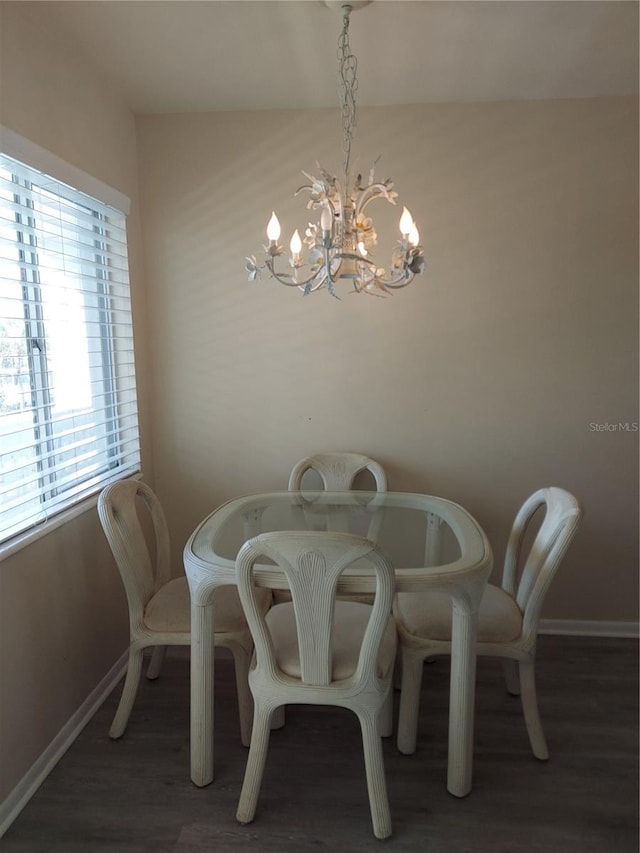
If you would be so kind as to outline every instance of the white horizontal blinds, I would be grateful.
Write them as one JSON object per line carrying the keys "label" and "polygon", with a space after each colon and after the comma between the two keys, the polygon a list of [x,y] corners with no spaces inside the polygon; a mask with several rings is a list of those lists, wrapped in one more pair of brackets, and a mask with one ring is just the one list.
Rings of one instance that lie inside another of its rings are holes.
{"label": "white horizontal blinds", "polygon": [[107,480],[139,470],[140,460],[125,222],[123,213],[5,155],[0,155],[0,540],[8,538],[99,490]]}

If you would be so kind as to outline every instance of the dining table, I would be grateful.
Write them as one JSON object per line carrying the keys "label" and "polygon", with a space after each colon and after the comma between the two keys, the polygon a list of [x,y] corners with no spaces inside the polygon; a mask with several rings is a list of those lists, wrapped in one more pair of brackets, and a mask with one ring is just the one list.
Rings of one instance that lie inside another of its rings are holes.
{"label": "dining table", "polygon": [[[327,530],[351,533],[371,539],[387,554],[394,566],[396,592],[442,591],[452,598],[452,626],[450,672],[447,786],[450,793],[461,798],[471,792],[476,661],[475,646],[478,607],[492,568],[492,552],[488,539],[478,522],[461,505],[440,497],[410,492],[329,491],[272,491],[238,497],[219,506],[196,527],[185,545],[183,557],[191,598],[190,747],[191,782],[203,787],[214,780],[214,602],[217,588],[236,583],[235,560],[244,542],[260,533],[278,530]],[[370,567],[354,563],[341,575],[337,595],[360,596],[374,593],[376,581]],[[274,565],[256,565],[253,582],[274,591],[288,588],[284,574]]]}

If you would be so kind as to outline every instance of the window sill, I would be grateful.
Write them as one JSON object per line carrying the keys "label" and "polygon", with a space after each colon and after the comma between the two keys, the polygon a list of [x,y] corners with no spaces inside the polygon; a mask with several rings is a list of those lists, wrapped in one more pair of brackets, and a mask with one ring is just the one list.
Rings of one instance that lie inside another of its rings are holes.
{"label": "window sill", "polygon": [[[64,510],[52,518],[37,525],[11,538],[0,544],[0,562],[9,557],[85,513],[96,508],[100,492],[96,492],[94,495]],[[138,472],[130,476],[134,479],[142,479],[142,474]]]}

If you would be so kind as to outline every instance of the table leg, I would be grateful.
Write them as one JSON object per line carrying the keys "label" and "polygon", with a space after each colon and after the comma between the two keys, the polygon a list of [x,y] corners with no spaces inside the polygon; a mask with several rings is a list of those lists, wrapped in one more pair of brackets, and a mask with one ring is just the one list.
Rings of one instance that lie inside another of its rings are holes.
{"label": "table leg", "polygon": [[214,774],[213,754],[214,718],[214,626],[213,603],[203,606],[192,603],[191,608],[191,671],[190,728],[191,778],[194,784],[201,787],[213,782]]}
{"label": "table leg", "polygon": [[450,793],[458,797],[464,797],[471,791],[472,783],[473,741],[476,661],[475,643],[477,624],[477,612],[464,608],[454,599],[452,629],[449,719],[448,772],[447,787]]}

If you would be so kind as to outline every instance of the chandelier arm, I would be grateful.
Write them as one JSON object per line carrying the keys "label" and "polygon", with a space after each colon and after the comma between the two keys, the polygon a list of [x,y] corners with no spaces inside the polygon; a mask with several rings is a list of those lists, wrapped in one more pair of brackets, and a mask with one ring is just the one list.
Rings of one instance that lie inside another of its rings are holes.
{"label": "chandelier arm", "polygon": [[[305,286],[301,287],[305,295],[307,295],[316,291],[325,286],[331,296],[339,299],[333,285],[334,285],[334,280],[331,276],[331,271],[330,263],[316,272],[315,276],[310,279]],[[316,282],[312,284],[313,278],[317,278]]]}
{"label": "chandelier arm", "polygon": [[320,275],[318,281],[310,287],[306,288],[301,286],[301,289],[304,290],[306,289],[307,293],[312,293],[318,290],[325,285],[327,279],[326,275]]}
{"label": "chandelier arm", "polygon": [[354,253],[344,252],[339,254],[339,257],[344,260],[351,260],[359,262],[360,264],[369,266],[374,271],[376,267],[374,263],[368,258],[363,257]]}
{"label": "chandelier arm", "polygon": [[394,289],[399,289],[404,287],[411,283],[411,282],[415,276],[414,272],[404,271],[394,278],[386,278],[376,275],[373,279],[386,287]]}
{"label": "chandelier arm", "polygon": [[389,190],[384,184],[378,183],[367,187],[361,191],[360,196],[356,203],[355,209],[356,215],[362,213],[371,201],[382,197],[390,203],[396,205],[395,199],[390,195]]}
{"label": "chandelier arm", "polygon": [[284,275],[276,271],[272,260],[267,259],[265,264],[271,275],[279,282],[287,286],[296,287],[301,287],[303,288],[317,277],[318,273],[313,274],[306,280],[301,282],[296,280],[295,277],[290,274]]}
{"label": "chandelier arm", "polygon": [[269,258],[265,261],[265,265],[273,277],[279,282],[287,286],[293,287],[297,287],[307,292],[314,292],[328,282],[331,284],[330,290],[333,291],[333,286],[339,277],[337,274],[340,268],[340,262],[335,269],[335,275],[331,270],[331,261],[335,261],[336,257],[341,258],[341,255],[330,257],[328,250],[325,254],[325,265],[319,270],[317,270],[305,279],[301,281],[289,274],[285,275],[276,271],[273,258]]}

